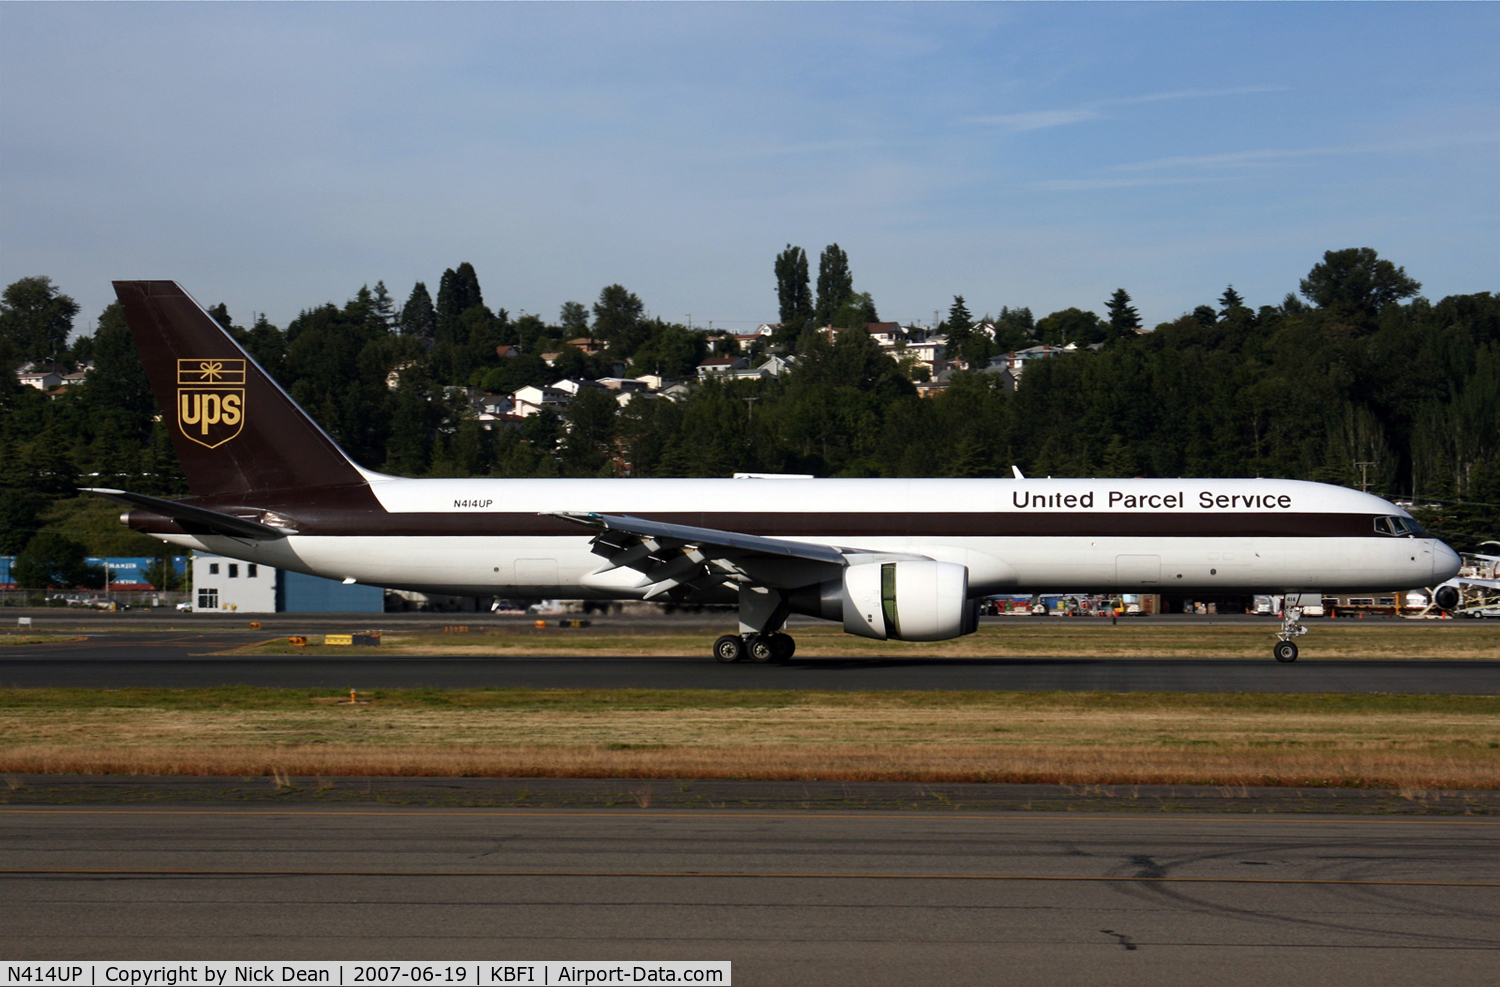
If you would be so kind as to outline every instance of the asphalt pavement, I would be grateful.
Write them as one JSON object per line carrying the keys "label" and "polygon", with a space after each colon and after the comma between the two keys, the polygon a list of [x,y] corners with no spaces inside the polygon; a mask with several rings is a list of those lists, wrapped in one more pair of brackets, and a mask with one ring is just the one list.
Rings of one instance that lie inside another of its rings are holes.
{"label": "asphalt pavement", "polygon": [[563,811],[220,807],[192,808],[0,808],[0,895],[6,903],[0,950],[7,959],[728,959],[736,984],[1478,984],[1500,978],[1500,819],[993,813]]}
{"label": "asphalt pavement", "polygon": [[0,650],[0,688],[76,687],[97,688],[247,686],[346,689],[526,687],[535,688],[660,688],[838,690],[959,690],[1465,694],[1500,695],[1500,660],[1319,659],[1311,637],[1297,663],[1281,665],[1272,659],[1116,658],[799,658],[786,665],[721,664],[705,654],[668,657],[579,655],[556,657],[470,656],[382,656],[375,648],[342,655],[252,656],[221,654],[269,636],[266,630],[193,626],[182,629],[101,630],[85,625],[78,632],[82,640],[48,644],[8,646]]}

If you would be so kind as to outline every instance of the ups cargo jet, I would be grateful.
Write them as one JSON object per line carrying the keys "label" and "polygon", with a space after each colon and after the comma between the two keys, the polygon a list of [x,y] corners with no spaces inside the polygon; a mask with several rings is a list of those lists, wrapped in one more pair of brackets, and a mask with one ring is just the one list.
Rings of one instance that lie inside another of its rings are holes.
{"label": "ups cargo jet", "polygon": [[[712,650],[718,660],[785,661],[795,648],[783,625],[791,613],[841,621],[846,632],[870,638],[939,642],[975,631],[978,598],[988,594],[1050,590],[1191,594],[1349,592],[1436,585],[1457,574],[1461,560],[1399,508],[1377,497],[1339,487],[1296,481],[1214,479],[408,479],[359,467],[184,290],[171,281],[122,281],[114,285],[193,494],[175,502],[112,489],[92,491],[131,506],[122,523],[173,544],[351,583],[453,595],[673,601],[738,605],[739,634],[720,636]],[[1290,607],[1273,652],[1282,662],[1295,660],[1298,613]]]}

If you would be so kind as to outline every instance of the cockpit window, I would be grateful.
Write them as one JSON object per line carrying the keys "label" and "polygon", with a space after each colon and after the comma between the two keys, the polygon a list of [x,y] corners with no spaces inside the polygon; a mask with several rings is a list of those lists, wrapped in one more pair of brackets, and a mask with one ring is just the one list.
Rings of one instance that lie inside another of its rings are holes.
{"label": "cockpit window", "polygon": [[1425,530],[1411,518],[1395,516],[1379,517],[1374,520],[1374,526],[1377,533],[1395,536],[1427,536]]}

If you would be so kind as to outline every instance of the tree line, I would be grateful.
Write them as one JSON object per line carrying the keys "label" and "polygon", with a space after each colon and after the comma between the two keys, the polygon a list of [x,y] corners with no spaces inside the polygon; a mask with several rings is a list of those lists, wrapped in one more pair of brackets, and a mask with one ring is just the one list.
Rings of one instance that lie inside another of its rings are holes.
{"label": "tree line", "polygon": [[[1017,465],[1029,476],[1287,477],[1341,484],[1429,504],[1418,516],[1460,549],[1471,550],[1500,535],[1500,299],[1487,291],[1429,301],[1405,270],[1367,248],[1330,251],[1280,302],[1252,308],[1234,288],[1147,333],[1124,288],[1103,302],[1104,315],[1075,306],[1036,319],[1028,307],[1006,305],[977,319],[957,295],[937,329],[966,364],[934,398],[917,396],[926,368],[880,348],[865,332],[821,333],[823,324],[851,328],[880,321],[872,294],[856,290],[847,254],[834,243],[821,252],[815,282],[805,250],[789,245],[773,262],[780,326],[770,345],[796,356],[794,367],[779,378],[706,380],[678,401],[636,399],[621,408],[611,392],[585,388],[562,412],[530,415],[520,429],[482,427],[461,387],[501,392],[560,379],[653,373],[690,378],[708,350],[709,334],[648,315],[639,297],[619,284],[604,287],[592,306],[569,300],[554,321],[486,304],[475,270],[467,262],[442,273],[435,298],[421,282],[399,303],[380,281],[344,302],[308,308],[282,329],[261,316],[241,326],[221,304],[210,312],[358,462],[370,468],[407,476],[726,476],[736,471],[811,473],[819,476],[1004,477]],[[54,400],[6,373],[0,394],[0,555],[18,552],[45,522],[49,505],[90,484],[168,495],[185,493],[182,474],[117,304],[103,310],[93,331],[70,338],[78,308],[49,278],[32,276],[9,285],[0,299],[0,361],[11,371],[28,359],[94,365],[87,382]],[[983,368],[990,355],[1044,342],[1080,344],[1078,351],[1031,362],[1014,393]],[[593,355],[565,344],[579,337],[595,341]],[[733,337],[719,336],[715,352],[736,349]]]}

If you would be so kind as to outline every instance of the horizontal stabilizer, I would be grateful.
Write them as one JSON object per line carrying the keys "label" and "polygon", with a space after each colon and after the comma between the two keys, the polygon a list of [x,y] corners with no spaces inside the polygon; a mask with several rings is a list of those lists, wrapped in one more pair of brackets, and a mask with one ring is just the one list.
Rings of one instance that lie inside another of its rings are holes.
{"label": "horizontal stabilizer", "polygon": [[261,540],[281,538],[297,533],[295,529],[275,527],[248,519],[175,501],[108,488],[79,488],[85,491],[130,506],[146,510],[180,523],[190,529],[205,529],[209,533]]}

